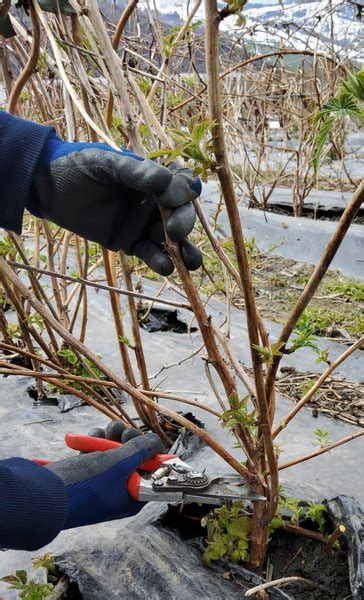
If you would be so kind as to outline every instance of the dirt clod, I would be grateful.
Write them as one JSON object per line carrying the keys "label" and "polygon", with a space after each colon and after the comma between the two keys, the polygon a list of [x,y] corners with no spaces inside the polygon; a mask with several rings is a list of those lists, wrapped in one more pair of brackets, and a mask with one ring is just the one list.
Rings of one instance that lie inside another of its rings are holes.
{"label": "dirt clod", "polygon": [[267,556],[273,568],[273,579],[277,579],[282,577],[297,576],[313,581],[317,587],[309,587],[299,582],[285,585],[282,589],[296,600],[342,600],[351,596],[347,558],[344,553],[329,554],[325,545],[318,541],[290,535],[283,531],[277,531],[269,545]]}

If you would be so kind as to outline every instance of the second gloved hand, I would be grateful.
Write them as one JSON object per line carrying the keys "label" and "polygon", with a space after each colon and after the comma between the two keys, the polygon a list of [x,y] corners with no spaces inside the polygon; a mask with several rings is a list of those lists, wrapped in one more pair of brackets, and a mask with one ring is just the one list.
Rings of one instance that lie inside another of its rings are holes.
{"label": "second gloved hand", "polygon": [[144,159],[126,150],[116,151],[102,143],[64,142],[54,134],[48,141],[40,158],[32,184],[31,193],[27,208],[35,215],[49,220],[85,238],[99,243],[106,248],[115,251],[121,249],[127,254],[139,257],[151,268],[158,273],[165,276],[173,273],[173,262],[164,247],[165,239],[159,207],[168,210],[167,231],[171,241],[179,242],[185,264],[189,270],[198,269],[202,261],[200,251],[186,239],[193,228],[196,216],[193,201],[201,194],[201,182],[188,169],[172,163],[168,168],[148,159]]}

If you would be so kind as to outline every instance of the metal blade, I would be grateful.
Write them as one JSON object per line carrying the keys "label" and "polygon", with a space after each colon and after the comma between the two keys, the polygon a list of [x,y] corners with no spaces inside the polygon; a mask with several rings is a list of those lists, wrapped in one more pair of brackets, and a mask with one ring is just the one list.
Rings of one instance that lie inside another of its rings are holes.
{"label": "metal blade", "polygon": [[254,493],[250,491],[248,484],[243,484],[241,476],[229,475],[212,478],[209,486],[205,489],[187,490],[183,493],[183,498],[185,501],[199,503],[203,504],[220,505],[228,501],[234,501],[255,500],[266,501],[265,497]]}

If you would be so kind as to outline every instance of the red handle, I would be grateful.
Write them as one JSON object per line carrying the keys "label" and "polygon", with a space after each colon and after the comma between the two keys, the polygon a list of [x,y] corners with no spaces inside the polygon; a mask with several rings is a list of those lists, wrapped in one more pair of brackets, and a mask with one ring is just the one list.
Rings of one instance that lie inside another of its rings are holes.
{"label": "red handle", "polygon": [[98,438],[90,436],[84,436],[67,433],[65,437],[65,442],[68,447],[78,451],[86,453],[96,451],[104,451],[119,448],[121,444],[118,442],[102,438]]}
{"label": "red handle", "polygon": [[129,495],[135,500],[139,501],[139,490],[142,479],[140,475],[136,472],[134,472],[129,478],[128,480],[127,487]]}
{"label": "red handle", "polygon": [[[103,438],[98,438],[90,436],[84,436],[67,433],[65,437],[65,442],[67,446],[75,450],[82,452],[104,451],[120,447],[123,444]],[[173,454],[157,454],[157,455],[143,463],[140,467],[140,469],[150,472],[154,472],[166,461],[174,458],[178,458],[178,456]],[[139,489],[139,480],[137,486]]]}

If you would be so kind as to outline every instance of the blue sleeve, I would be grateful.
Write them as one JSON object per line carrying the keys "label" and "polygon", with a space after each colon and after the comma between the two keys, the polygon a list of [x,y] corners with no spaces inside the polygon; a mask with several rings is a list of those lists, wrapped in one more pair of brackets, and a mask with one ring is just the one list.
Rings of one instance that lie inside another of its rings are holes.
{"label": "blue sleeve", "polygon": [[44,126],[18,118],[0,110],[0,227],[8,229],[20,234],[24,209],[29,196],[30,188],[34,172],[40,155],[49,137],[54,132],[53,128]]}
{"label": "blue sleeve", "polygon": [[0,548],[19,550],[35,550],[45,545],[54,539],[62,529],[68,517],[68,507],[67,492],[61,479],[51,471],[28,460],[20,458],[11,458],[0,462]]}

